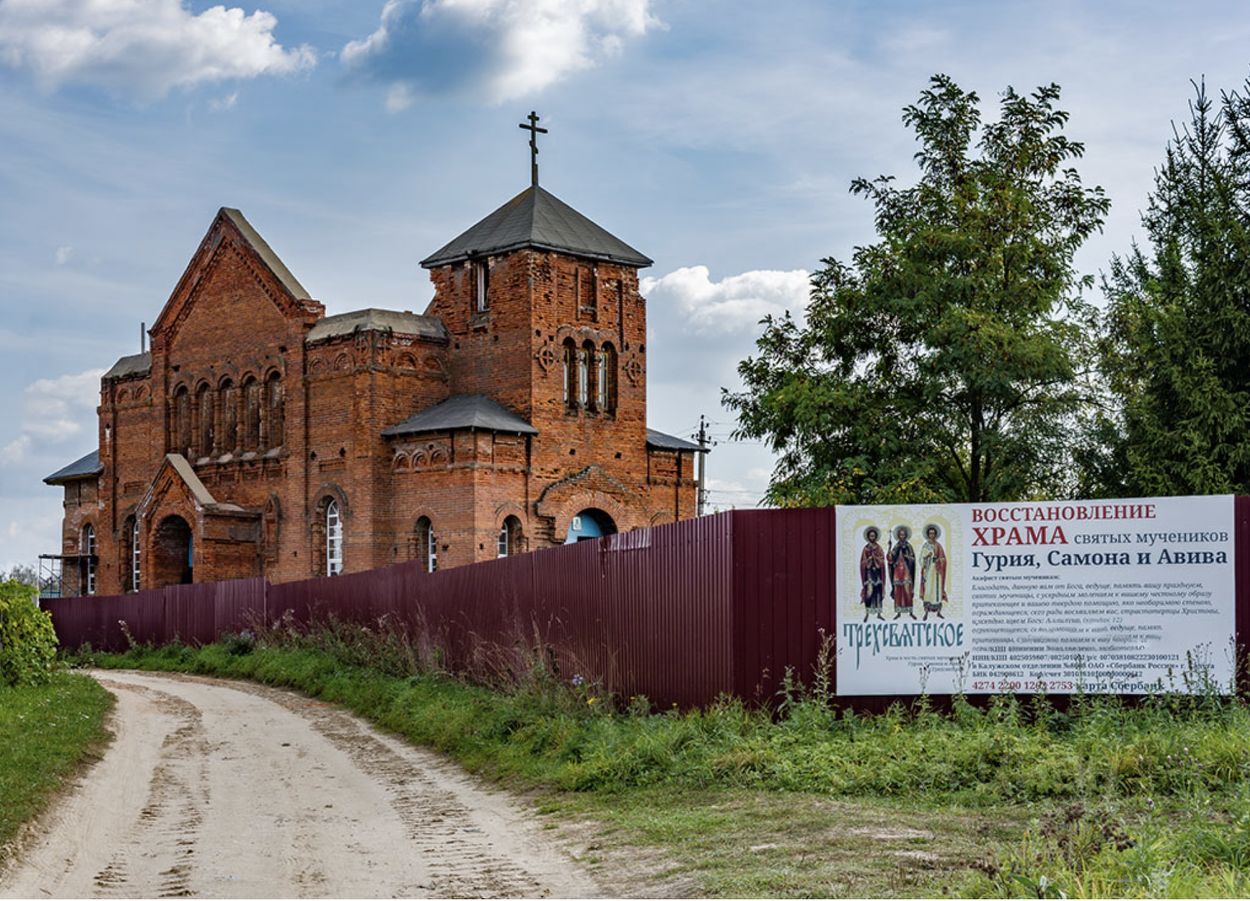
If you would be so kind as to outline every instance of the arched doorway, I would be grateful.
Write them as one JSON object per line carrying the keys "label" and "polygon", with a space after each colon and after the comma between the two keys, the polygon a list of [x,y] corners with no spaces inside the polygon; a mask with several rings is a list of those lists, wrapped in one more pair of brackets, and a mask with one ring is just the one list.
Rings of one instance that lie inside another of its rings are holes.
{"label": "arched doorway", "polygon": [[160,587],[177,584],[189,584],[193,582],[193,539],[191,527],[181,516],[171,515],[161,521],[153,534],[152,551],[152,587]]}
{"label": "arched doorway", "polygon": [[591,540],[614,534],[618,531],[613,519],[603,511],[596,508],[587,508],[578,513],[571,521],[566,538],[566,544],[570,544],[585,540]]}

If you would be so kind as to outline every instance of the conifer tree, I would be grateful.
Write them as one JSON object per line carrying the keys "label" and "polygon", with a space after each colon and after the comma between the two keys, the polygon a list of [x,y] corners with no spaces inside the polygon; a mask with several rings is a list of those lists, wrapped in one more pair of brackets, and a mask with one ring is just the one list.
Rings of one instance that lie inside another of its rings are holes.
{"label": "conifer tree", "polygon": [[1150,247],[1134,246],[1125,256],[1114,258],[1104,284],[1108,307],[1102,358],[1105,376],[1114,400],[1112,420],[1118,425],[1101,469],[1103,493],[1153,495],[1250,492],[1250,117],[1250,82],[1242,91],[1225,94],[1217,106],[1198,83],[1187,124],[1173,132],[1142,219]]}

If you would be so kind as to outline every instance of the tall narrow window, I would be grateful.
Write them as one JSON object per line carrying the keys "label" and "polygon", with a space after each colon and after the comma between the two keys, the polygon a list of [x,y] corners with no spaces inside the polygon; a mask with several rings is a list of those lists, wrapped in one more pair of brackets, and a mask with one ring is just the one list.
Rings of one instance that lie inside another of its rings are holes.
{"label": "tall narrow window", "polygon": [[572,339],[566,339],[563,346],[563,365],[564,399],[566,407],[571,410],[576,408],[577,404],[576,374],[577,370],[577,352]]}
{"label": "tall narrow window", "polygon": [[221,420],[220,448],[223,453],[234,453],[239,444],[238,423],[238,411],[237,392],[231,380],[227,379],[222,382],[219,392]]}
{"label": "tall narrow window", "polygon": [[326,575],[333,576],[340,574],[343,568],[343,535],[342,522],[339,507],[336,500],[330,499],[326,505],[325,510],[325,543]]}
{"label": "tall narrow window", "polygon": [[597,318],[598,310],[598,278],[597,267],[591,267],[590,272],[587,294],[585,305],[593,318]]}
{"label": "tall narrow window", "polygon": [[598,376],[597,381],[598,407],[601,412],[614,413],[616,408],[617,380],[616,376],[617,364],[617,354],[612,344],[605,344],[598,356]]}
{"label": "tall narrow window", "polygon": [[198,443],[197,452],[202,457],[211,456],[214,452],[215,419],[214,400],[213,393],[207,384],[200,386],[197,395],[196,411],[199,418]]}
{"label": "tall narrow window", "polygon": [[489,307],[489,267],[485,261],[476,261],[472,264],[474,295],[474,308],[476,312],[485,312]]}
{"label": "tall narrow window", "polygon": [[437,550],[437,538],[431,520],[423,515],[417,522],[416,527],[417,549],[418,558],[422,563],[424,570],[431,573],[437,570],[438,557]]}
{"label": "tall narrow window", "polygon": [[184,385],[175,390],[173,409],[172,435],[170,443],[170,452],[189,455],[191,442],[191,418],[190,395],[188,390]]}
{"label": "tall narrow window", "polygon": [[266,397],[268,428],[268,447],[273,448],[280,448],[284,442],[284,404],[283,389],[280,374],[274,371],[269,377],[266,384]]}
{"label": "tall narrow window", "polygon": [[597,355],[596,388],[596,407],[601,412],[608,412],[608,360],[607,349],[603,348]]}
{"label": "tall narrow window", "polygon": [[577,396],[578,404],[583,408],[587,408],[590,397],[590,376],[592,348],[588,343],[577,351]]}
{"label": "tall narrow window", "polygon": [[81,551],[83,555],[82,560],[82,588],[85,595],[95,595],[96,559],[96,541],[94,529],[91,524],[85,524],[82,530]]}
{"label": "tall narrow window", "polygon": [[521,522],[516,516],[511,515],[505,518],[498,535],[497,544],[497,557],[501,558],[514,555],[520,551],[521,537]]}
{"label": "tall narrow window", "polygon": [[141,555],[139,522],[136,516],[132,521],[130,537],[130,557],[131,591],[137,591],[141,590],[142,581],[141,576]]}
{"label": "tall narrow window", "polygon": [[253,451],[260,449],[261,395],[261,387],[259,382],[253,378],[249,378],[244,384],[243,388],[244,410],[244,437],[243,444],[244,450]]}

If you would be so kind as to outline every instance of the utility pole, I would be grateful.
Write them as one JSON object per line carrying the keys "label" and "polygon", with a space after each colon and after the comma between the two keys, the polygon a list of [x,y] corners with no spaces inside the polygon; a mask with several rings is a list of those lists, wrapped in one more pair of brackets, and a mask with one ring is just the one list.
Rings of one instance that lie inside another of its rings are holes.
{"label": "utility pole", "polygon": [[699,430],[697,437],[697,441],[701,449],[698,454],[697,473],[697,516],[703,516],[705,512],[707,496],[706,487],[706,459],[708,447],[707,442],[707,423],[705,415],[700,415]]}

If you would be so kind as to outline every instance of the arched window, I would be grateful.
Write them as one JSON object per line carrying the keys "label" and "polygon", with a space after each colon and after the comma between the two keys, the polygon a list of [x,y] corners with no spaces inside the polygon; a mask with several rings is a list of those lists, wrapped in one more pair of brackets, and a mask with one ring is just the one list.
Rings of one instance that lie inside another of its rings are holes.
{"label": "arched window", "polygon": [[266,384],[266,401],[268,428],[268,447],[273,448],[280,448],[284,442],[284,405],[283,388],[280,373],[274,372],[268,378]]}
{"label": "arched window", "polygon": [[123,586],[126,591],[132,592],[141,590],[141,559],[139,522],[134,515],[125,520],[122,531],[122,552],[121,569],[123,577]]}
{"label": "arched window", "polygon": [[96,559],[96,540],[94,528],[90,523],[83,525],[82,531],[80,551],[82,555],[81,559],[81,587],[84,595],[95,595]]}
{"label": "arched window", "polygon": [[521,551],[521,540],[522,536],[520,519],[511,515],[506,517],[500,529],[497,540],[497,557],[501,558],[515,555]]}
{"label": "arched window", "polygon": [[260,449],[261,442],[260,433],[261,411],[261,384],[254,378],[249,377],[243,384],[244,416],[244,424],[243,447],[244,451],[255,451]]}
{"label": "arched window", "polygon": [[197,393],[196,408],[199,423],[197,452],[202,457],[212,456],[214,452],[215,416],[213,392],[206,383],[200,387]]}
{"label": "arched window", "polygon": [[180,386],[175,391],[173,404],[172,431],[170,443],[170,452],[189,455],[190,451],[192,433],[191,424],[190,394],[186,386]]}
{"label": "arched window", "polygon": [[416,529],[416,543],[417,559],[421,561],[425,571],[433,573],[437,570],[438,557],[437,548],[437,538],[431,520],[427,517],[423,516],[417,520]]}
{"label": "arched window", "polygon": [[605,344],[597,358],[598,363],[596,384],[597,392],[597,407],[601,412],[612,413],[616,411],[616,383],[617,353],[611,344]]}
{"label": "arched window", "polygon": [[577,359],[577,394],[578,404],[584,409],[588,407],[592,395],[591,388],[591,359],[594,353],[593,346],[590,342],[586,342],[583,347],[578,350]]}
{"label": "arched window", "polygon": [[230,379],[226,379],[221,384],[219,391],[221,421],[219,442],[222,453],[233,453],[239,447],[238,418],[238,405],[237,390]]}
{"label": "arched window", "polygon": [[577,363],[577,351],[572,339],[566,339],[563,345],[563,374],[564,400],[566,407],[571,410],[576,409],[577,405],[576,399],[577,395],[576,383]]}
{"label": "arched window", "polygon": [[340,574],[343,568],[343,527],[338,502],[331,498],[325,505],[325,571],[327,576],[334,576]]}

